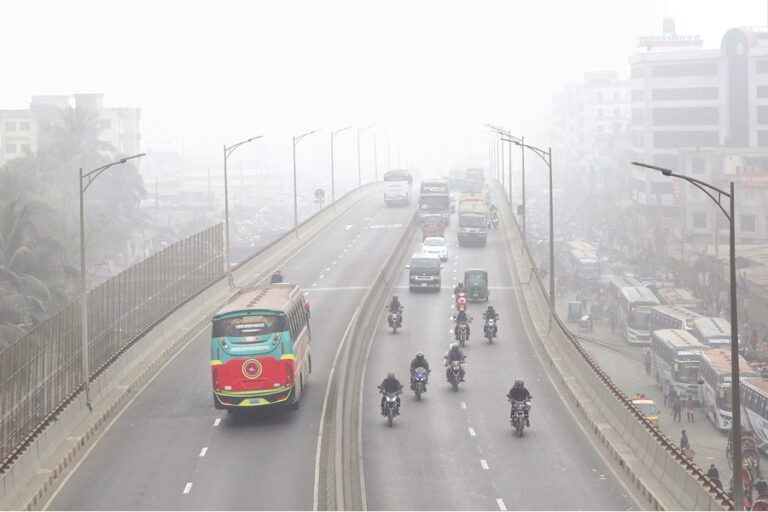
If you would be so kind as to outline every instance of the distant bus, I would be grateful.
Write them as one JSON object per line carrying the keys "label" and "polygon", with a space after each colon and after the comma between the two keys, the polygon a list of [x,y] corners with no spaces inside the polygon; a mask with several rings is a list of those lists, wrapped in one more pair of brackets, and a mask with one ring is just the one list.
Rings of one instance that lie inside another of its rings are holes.
{"label": "distant bus", "polygon": [[447,180],[426,180],[421,183],[419,203],[419,219],[428,214],[440,214],[443,218],[446,225],[450,223],[450,188]]}
{"label": "distant bus", "polygon": [[667,305],[659,305],[651,308],[650,321],[650,330],[667,329],[682,329],[691,332],[693,329],[693,321],[698,318],[704,318],[700,314],[682,307]]}
{"label": "distant bus", "polygon": [[624,287],[620,289],[618,303],[618,320],[617,324],[623,333],[628,343],[633,344],[645,344],[649,343],[649,325],[651,308],[659,304],[658,300],[654,294],[649,289],[638,286]]}
{"label": "distant bus", "polygon": [[613,276],[609,279],[606,291],[606,300],[616,308],[618,305],[621,293],[621,289],[627,287],[640,287],[641,285],[638,280],[629,276],[622,275],[618,276]]}
{"label": "distant bus", "polygon": [[412,192],[412,184],[413,180],[411,174],[408,170],[400,169],[402,170],[391,170],[385,173],[383,178],[385,187],[384,194],[384,201],[388,207],[396,205],[405,205],[410,204]]}
{"label": "distant bus", "polygon": [[483,168],[470,168],[466,170],[466,179],[482,183],[485,181],[484,170]]}
{"label": "distant bus", "polygon": [[[708,417],[719,430],[730,430],[732,422],[732,404],[731,365],[732,361],[730,352],[723,350],[710,350],[702,353],[701,368],[701,377],[704,383],[702,387],[702,400],[704,409]],[[740,380],[750,378],[759,378],[760,376],[748,363],[743,357],[739,355],[739,370]]]}
{"label": "distant bus", "polygon": [[704,306],[703,301],[697,298],[690,290],[679,288],[660,288],[656,290],[656,294],[662,304],[665,305],[678,306],[686,308],[697,313],[704,313]]}
{"label": "distant bus", "polygon": [[483,246],[486,244],[488,232],[489,212],[487,207],[484,202],[471,198],[466,200],[462,194],[462,200],[460,200],[458,211],[458,223],[457,234],[459,246],[463,246],[472,243]]}
{"label": "distant bus", "polygon": [[568,249],[567,270],[577,281],[584,282],[595,282],[599,281],[601,274],[601,270],[599,258],[597,250],[590,244],[586,242],[576,241],[572,241],[567,244]]}
{"label": "distant bus", "polygon": [[727,320],[717,317],[709,317],[703,316],[692,321],[692,333],[698,340],[707,345],[715,347],[730,347],[731,341],[731,324]]}
{"label": "distant bus", "polygon": [[754,379],[747,379],[740,382],[740,399],[742,410],[746,412],[746,415],[742,415],[742,422],[751,425],[751,429],[755,433],[759,447],[763,452],[768,451],[768,379],[762,378],[756,378]]}
{"label": "distant bus", "polygon": [[651,335],[651,370],[658,383],[662,386],[664,382],[669,382],[680,395],[692,395],[696,401],[700,401],[699,392],[699,373],[702,353],[710,349],[702,344],[686,331],[678,329],[664,329],[653,331]]}
{"label": "distant bus", "polygon": [[213,316],[212,323],[212,336],[210,350],[214,404],[214,408],[232,410],[285,403],[293,409],[298,407],[299,401],[311,369],[309,307],[299,287],[295,284],[281,283],[266,287],[243,290],[234,297]]}

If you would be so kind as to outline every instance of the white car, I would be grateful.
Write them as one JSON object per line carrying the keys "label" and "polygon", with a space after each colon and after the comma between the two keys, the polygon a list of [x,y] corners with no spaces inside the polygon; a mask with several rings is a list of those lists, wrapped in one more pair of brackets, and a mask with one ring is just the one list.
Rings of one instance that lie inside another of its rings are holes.
{"label": "white car", "polygon": [[441,261],[447,261],[448,257],[448,247],[444,237],[427,237],[422,244],[422,252],[428,254],[434,254],[438,256]]}

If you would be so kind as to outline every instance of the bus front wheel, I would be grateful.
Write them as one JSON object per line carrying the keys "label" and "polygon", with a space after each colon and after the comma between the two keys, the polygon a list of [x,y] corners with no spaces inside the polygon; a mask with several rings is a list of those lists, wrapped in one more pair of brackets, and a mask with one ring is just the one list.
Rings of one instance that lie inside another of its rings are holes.
{"label": "bus front wheel", "polygon": [[[296,386],[295,385],[293,391],[292,389],[291,397],[289,400],[289,409],[294,411],[298,409],[300,404],[300,401]],[[303,386],[303,377],[300,377],[300,386]]]}

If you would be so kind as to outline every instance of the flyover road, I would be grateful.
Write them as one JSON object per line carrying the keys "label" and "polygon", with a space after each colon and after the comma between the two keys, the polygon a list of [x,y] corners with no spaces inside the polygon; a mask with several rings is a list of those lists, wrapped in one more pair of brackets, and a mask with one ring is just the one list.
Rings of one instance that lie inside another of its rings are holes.
{"label": "flyover road", "polygon": [[[375,510],[580,510],[627,510],[639,507],[576,422],[548,378],[522,325],[500,232],[491,231],[486,248],[458,247],[453,222],[447,233],[450,255],[443,271],[443,290],[439,293],[408,293],[406,270],[400,275],[397,290],[405,307],[403,329],[393,336],[387,328],[385,317],[374,339],[366,370],[363,423],[364,470],[368,508]],[[452,288],[466,268],[487,268],[490,282],[490,302],[500,314],[499,337],[491,346],[482,336],[484,303],[469,305],[472,334],[465,350],[467,379],[455,393],[446,381],[442,358],[452,340]],[[520,439],[509,426],[509,406],[505,396],[516,377],[522,377],[534,398],[531,413],[531,426]],[[379,412],[380,397],[376,388],[388,371],[394,371],[404,385],[401,414],[390,429]],[[432,368],[428,391],[418,403],[408,384],[409,361],[419,349],[424,352]],[[414,239],[413,252],[417,252],[419,240]]]}
{"label": "flyover road", "polygon": [[233,415],[213,408],[209,356],[210,326],[200,333],[131,403],[69,473],[65,473],[47,500],[47,508],[55,510],[182,510],[313,509],[313,488],[318,428],[326,385],[337,347],[359,302],[414,212],[414,208],[387,209],[378,197],[360,202],[325,233],[282,266],[287,282],[297,282],[307,293],[312,306],[312,342],[313,370],[298,411],[275,410]]}

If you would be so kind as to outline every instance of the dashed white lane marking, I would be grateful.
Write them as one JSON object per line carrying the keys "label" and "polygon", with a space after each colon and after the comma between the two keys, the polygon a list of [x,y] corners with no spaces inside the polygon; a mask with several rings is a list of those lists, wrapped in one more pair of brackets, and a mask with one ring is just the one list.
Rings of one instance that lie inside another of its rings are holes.
{"label": "dashed white lane marking", "polygon": [[312,286],[312,287],[316,287],[317,285],[317,283],[313,283]]}
{"label": "dashed white lane marking", "polygon": [[460,405],[461,409],[467,409],[467,406],[465,402],[461,402]]}
{"label": "dashed white lane marking", "polygon": [[184,488],[183,493],[184,494],[189,494],[191,490],[193,483],[191,482],[187,482]]}
{"label": "dashed white lane marking", "polygon": [[336,265],[337,263],[337,261],[333,261],[332,264],[332,265]]}
{"label": "dashed white lane marking", "polygon": [[475,437],[476,436],[476,432],[475,432],[474,428],[470,427],[468,427],[469,434],[471,437]]}
{"label": "dashed white lane marking", "polygon": [[484,470],[489,470],[489,467],[487,462],[485,459],[481,459],[480,461],[481,465]]}
{"label": "dashed white lane marking", "polygon": [[199,457],[204,457],[206,455],[208,448],[209,447],[203,447],[199,455]]}
{"label": "dashed white lane marking", "polygon": [[312,292],[313,291],[341,291],[362,290],[366,290],[370,287],[366,286],[349,286],[347,287],[323,287],[313,288]]}
{"label": "dashed white lane marking", "polygon": [[498,498],[497,499],[496,501],[500,511],[507,511],[507,509],[502,499]]}
{"label": "dashed white lane marking", "polygon": [[213,426],[218,426],[220,424],[221,420],[221,418],[216,418],[214,422]]}
{"label": "dashed white lane marking", "polygon": [[324,275],[322,273],[319,278],[320,279],[324,279]]}
{"label": "dashed white lane marking", "polygon": [[330,267],[328,267],[324,270],[327,272],[330,271]]}

